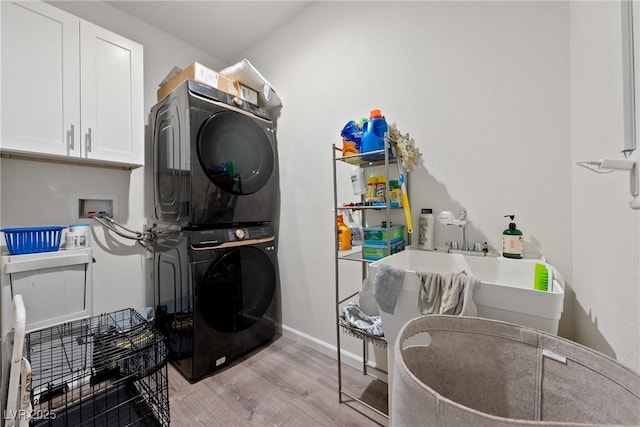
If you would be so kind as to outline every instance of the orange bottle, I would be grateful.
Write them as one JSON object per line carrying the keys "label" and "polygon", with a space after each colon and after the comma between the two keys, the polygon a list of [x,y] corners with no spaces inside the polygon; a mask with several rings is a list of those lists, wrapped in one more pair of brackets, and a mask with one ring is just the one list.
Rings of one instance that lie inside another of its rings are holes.
{"label": "orange bottle", "polygon": [[348,250],[352,248],[351,241],[351,232],[348,226],[344,222],[342,214],[337,214],[337,222],[338,244],[338,250],[341,251]]}

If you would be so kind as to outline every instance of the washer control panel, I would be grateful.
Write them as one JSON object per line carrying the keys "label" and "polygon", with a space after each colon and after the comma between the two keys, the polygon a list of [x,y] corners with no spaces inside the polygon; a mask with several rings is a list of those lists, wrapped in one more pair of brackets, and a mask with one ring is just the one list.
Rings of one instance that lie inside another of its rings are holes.
{"label": "washer control panel", "polygon": [[274,235],[272,226],[268,225],[261,225],[261,226],[239,227],[241,228],[227,229],[227,242],[235,241],[248,240],[253,240],[267,238],[271,237]]}
{"label": "washer control panel", "polygon": [[246,242],[246,244],[250,244],[255,240],[270,238],[274,236],[273,227],[270,225],[258,225],[256,226],[239,226],[232,228],[213,229],[192,231],[190,234],[190,242],[192,246],[199,247],[214,247],[222,245],[226,243],[235,242]]}

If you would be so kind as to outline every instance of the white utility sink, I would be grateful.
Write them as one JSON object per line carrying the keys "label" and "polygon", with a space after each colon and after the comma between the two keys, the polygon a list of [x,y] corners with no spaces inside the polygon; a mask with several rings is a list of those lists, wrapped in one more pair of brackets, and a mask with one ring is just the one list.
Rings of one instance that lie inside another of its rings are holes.
{"label": "white utility sink", "polygon": [[550,272],[554,270],[549,264],[539,259],[512,259],[501,257],[464,255],[435,251],[427,251],[409,248],[369,264],[369,277],[374,277],[380,265],[385,264],[405,271],[402,288],[400,290],[393,315],[380,310],[384,335],[388,345],[388,368],[389,391],[392,392],[392,373],[394,369],[395,342],[401,328],[407,321],[422,315],[418,308],[418,297],[421,281],[416,272],[433,273],[455,273],[464,272],[479,279],[481,283],[475,290],[474,301],[477,307],[478,317],[504,321],[529,327],[556,335],[563,307],[564,293],[564,284],[560,278],[551,276],[547,291],[534,290],[535,264],[540,263],[545,264]]}
{"label": "white utility sink", "polygon": [[379,265],[385,264],[405,271],[404,279],[393,316],[381,311],[383,327],[387,341],[391,344],[400,329],[408,320],[421,315],[418,309],[418,295],[421,283],[416,272],[447,273],[464,272],[479,279],[481,283],[473,296],[478,309],[478,317],[500,320],[527,326],[553,334],[557,334],[559,320],[562,312],[564,295],[563,284],[555,277],[550,277],[549,291],[534,290],[534,272],[536,263],[544,263],[551,272],[550,264],[538,259],[512,259],[501,257],[450,254],[443,252],[408,249],[369,264],[370,278],[374,276]]}
{"label": "white utility sink", "polygon": [[539,259],[512,259],[500,257],[454,254],[438,251],[427,251],[409,248],[369,264],[369,275],[373,278],[379,265],[385,264],[405,271],[403,285],[399,295],[393,316],[380,310],[386,340],[391,348],[400,329],[409,320],[421,315],[418,309],[418,295],[421,284],[416,272],[447,273],[464,272],[479,279],[481,283],[474,295],[479,317],[515,323],[544,331],[553,334],[557,334],[559,320],[563,309],[564,285],[558,277],[550,276],[549,291],[534,290],[534,272],[536,263],[545,264],[549,270],[553,270],[549,264]]}

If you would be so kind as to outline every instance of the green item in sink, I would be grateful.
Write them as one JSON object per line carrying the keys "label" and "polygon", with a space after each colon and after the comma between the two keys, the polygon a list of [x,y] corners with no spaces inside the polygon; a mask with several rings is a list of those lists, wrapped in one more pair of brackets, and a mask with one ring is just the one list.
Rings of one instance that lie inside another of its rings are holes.
{"label": "green item in sink", "polygon": [[538,263],[535,265],[534,278],[534,289],[542,291],[548,291],[549,273],[547,268],[544,264]]}

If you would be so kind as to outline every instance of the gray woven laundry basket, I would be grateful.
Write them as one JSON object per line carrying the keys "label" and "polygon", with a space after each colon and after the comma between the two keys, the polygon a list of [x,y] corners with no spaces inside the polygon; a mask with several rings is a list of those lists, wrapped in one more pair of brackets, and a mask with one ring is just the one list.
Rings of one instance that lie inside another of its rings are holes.
{"label": "gray woven laundry basket", "polygon": [[565,339],[526,327],[487,319],[452,316],[423,316],[405,323],[395,344],[395,361],[390,422],[391,426],[453,426],[519,426],[640,425],[640,376],[607,356]]}

